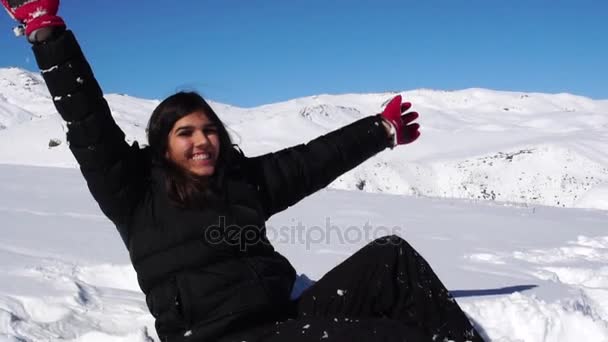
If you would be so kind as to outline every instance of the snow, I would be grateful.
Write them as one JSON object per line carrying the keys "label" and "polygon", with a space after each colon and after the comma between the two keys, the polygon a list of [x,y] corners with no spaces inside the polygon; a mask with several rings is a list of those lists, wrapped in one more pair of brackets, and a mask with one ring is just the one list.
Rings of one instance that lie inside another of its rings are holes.
{"label": "snow", "polygon": [[[421,113],[422,137],[417,143],[380,154],[301,203],[277,215],[268,222],[269,239],[293,263],[300,275],[293,290],[295,295],[375,237],[390,234],[401,235],[424,256],[483,335],[493,341],[608,341],[608,154],[608,102],[566,94],[539,94],[472,89],[450,92],[421,89],[401,93]],[[21,69],[0,69],[0,335],[0,341],[159,341],[125,248],[113,225],[105,218],[90,195],[65,143],[49,148],[50,139],[65,141],[65,130],[40,77]],[[303,142],[378,110],[394,93],[372,94],[319,95],[253,108],[241,108],[211,103],[249,156]],[[122,95],[107,95],[116,120],[125,131],[129,141],[145,142],[145,124],[158,100],[144,100]],[[337,295],[348,295],[348,288],[339,288]]]}
{"label": "snow", "polygon": [[[302,143],[370,114],[378,113],[386,102],[396,94],[413,103],[413,109],[421,112],[422,137],[415,144],[403,149],[396,149],[380,154],[331,184],[330,188],[419,196],[494,201],[549,206],[603,209],[608,207],[605,194],[608,180],[608,102],[569,94],[549,94],[496,91],[472,88],[458,91],[442,91],[423,89],[394,93],[369,94],[319,95],[251,108],[240,108],[210,101],[212,106],[227,125],[233,138],[251,156]],[[49,149],[49,142],[54,139],[65,140],[65,126],[57,115],[42,78],[37,74],[16,68],[0,69],[0,162],[6,164],[71,167],[77,166],[66,144]],[[125,95],[112,94],[107,96],[113,115],[126,134],[128,142],[146,143],[145,129],[149,116],[159,101],[139,99]],[[27,150],[26,154],[14,148],[16,144]]]}
{"label": "snow", "polygon": [[592,208],[597,209],[608,210],[608,183],[602,183],[602,184],[595,186],[590,190],[583,194],[579,200],[575,203],[575,207],[584,208]]}

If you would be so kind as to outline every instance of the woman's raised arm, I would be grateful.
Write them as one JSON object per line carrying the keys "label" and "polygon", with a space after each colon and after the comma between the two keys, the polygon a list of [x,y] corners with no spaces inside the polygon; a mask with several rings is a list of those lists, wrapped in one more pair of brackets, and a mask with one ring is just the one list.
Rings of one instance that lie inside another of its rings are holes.
{"label": "woman's raised arm", "polygon": [[[141,188],[146,169],[146,161],[137,144],[130,146],[125,142],[125,135],[113,119],[108,105],[88,63],[71,31],[64,31],[55,38],[44,43],[34,45],[33,50],[58,112],[67,123],[67,140],[70,148],[78,163],[92,194],[106,216],[112,220],[121,230],[125,229],[138,198],[142,192]],[[125,232],[121,231],[121,235],[125,238]]]}
{"label": "woman's raised arm", "polygon": [[67,123],[68,130],[67,135],[69,147],[79,164],[91,192],[104,214],[116,224],[126,244],[128,238],[126,228],[130,219],[132,211],[142,193],[143,180],[146,169],[146,160],[136,143],[130,147],[125,141],[125,135],[113,119],[108,105],[88,63],[73,33],[65,28],[63,20],[57,14],[59,0],[2,0],[2,4],[14,18],[25,25],[25,33],[32,46],[34,54],[58,112]]}
{"label": "woman's raised arm", "polygon": [[253,172],[253,176],[259,185],[263,204],[267,218],[293,205],[305,197],[325,187],[338,177],[389,146],[389,140],[380,115],[362,119],[304,144],[249,159],[248,172]]}
{"label": "woman's raised arm", "polygon": [[410,103],[401,103],[401,96],[396,96],[386,107],[382,114],[364,118],[313,140],[306,144],[299,145],[276,152],[248,159],[247,172],[259,186],[267,218],[293,205],[305,197],[325,187],[337,178],[386,148],[413,142],[419,135],[419,125],[411,122],[419,116],[417,112],[404,113],[411,107]]}

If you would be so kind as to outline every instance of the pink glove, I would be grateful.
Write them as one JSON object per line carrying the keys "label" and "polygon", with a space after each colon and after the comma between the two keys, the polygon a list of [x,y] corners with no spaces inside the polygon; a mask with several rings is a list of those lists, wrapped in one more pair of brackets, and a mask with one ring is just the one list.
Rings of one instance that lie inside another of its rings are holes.
{"label": "pink glove", "polygon": [[24,33],[28,38],[32,37],[32,33],[39,29],[47,27],[65,27],[64,21],[57,15],[59,4],[59,0],[0,0],[7,11],[14,19],[25,25],[25,32],[21,31],[16,31],[16,33]]}
{"label": "pink glove", "polygon": [[397,95],[387,105],[381,115],[393,127],[394,133],[394,146],[411,143],[417,139],[420,135],[419,129],[420,127],[418,123],[409,124],[416,119],[420,116],[417,112],[412,112],[401,115],[411,108],[411,103],[408,102],[402,103],[402,99],[401,95]]}

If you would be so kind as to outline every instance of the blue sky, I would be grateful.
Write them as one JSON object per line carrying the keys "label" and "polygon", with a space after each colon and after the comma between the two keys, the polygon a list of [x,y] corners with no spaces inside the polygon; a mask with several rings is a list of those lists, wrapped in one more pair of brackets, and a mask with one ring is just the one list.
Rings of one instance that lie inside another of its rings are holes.
{"label": "blue sky", "polygon": [[[474,87],[517,91],[566,92],[608,100],[608,0],[561,1],[557,0],[421,0],[417,1],[361,0],[256,0],[120,1],[120,5],[107,6],[108,0],[63,0],[60,13],[77,35],[102,86],[106,92],[161,99],[178,90],[196,90],[212,100],[247,107],[322,93],[376,92],[422,88],[450,90]],[[37,70],[27,43],[12,36],[12,21],[3,14],[0,18],[0,67],[14,66]]]}

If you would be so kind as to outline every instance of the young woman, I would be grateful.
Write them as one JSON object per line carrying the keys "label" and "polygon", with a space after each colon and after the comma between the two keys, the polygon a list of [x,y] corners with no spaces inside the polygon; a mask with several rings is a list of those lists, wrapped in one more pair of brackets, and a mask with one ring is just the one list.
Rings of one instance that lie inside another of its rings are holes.
{"label": "young woman", "polygon": [[91,192],[103,212],[116,226],[127,247],[161,341],[367,341],[482,340],[478,334],[424,259],[401,238],[392,235],[372,242],[330,271],[295,300],[289,299],[296,273],[289,262],[273,249],[265,234],[265,220],[327,185],[336,178],[387,147],[413,142],[419,136],[415,112],[401,115],[411,107],[397,95],[381,114],[364,118],[303,145],[252,158],[245,157],[232,143],[224,125],[204,99],[195,93],[178,93],[164,100],[153,112],[148,125],[149,147],[142,149],[125,143],[124,134],[114,121],[100,88],[74,36],[57,15],[59,0],[0,0],[8,12],[22,24],[57,109],[68,126],[67,140]]}

